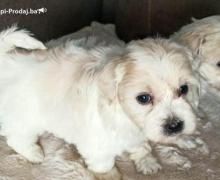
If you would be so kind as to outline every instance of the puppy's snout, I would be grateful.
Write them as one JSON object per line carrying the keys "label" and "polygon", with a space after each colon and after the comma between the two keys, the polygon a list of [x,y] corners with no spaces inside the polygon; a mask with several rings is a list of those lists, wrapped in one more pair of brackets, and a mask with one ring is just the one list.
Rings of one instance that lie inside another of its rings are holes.
{"label": "puppy's snout", "polygon": [[184,127],[184,122],[179,119],[175,117],[173,118],[167,119],[165,124],[164,126],[164,130],[165,134],[170,135],[176,134],[182,132],[182,131]]}

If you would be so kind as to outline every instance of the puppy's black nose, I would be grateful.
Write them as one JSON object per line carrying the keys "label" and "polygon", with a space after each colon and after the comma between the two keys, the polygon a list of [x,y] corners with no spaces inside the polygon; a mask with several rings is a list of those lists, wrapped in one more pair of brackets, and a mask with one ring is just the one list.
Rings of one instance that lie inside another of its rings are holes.
{"label": "puppy's black nose", "polygon": [[181,132],[183,130],[184,126],[184,122],[179,119],[174,117],[175,118],[169,119],[167,120],[164,126],[164,128],[165,134],[170,135],[176,134]]}

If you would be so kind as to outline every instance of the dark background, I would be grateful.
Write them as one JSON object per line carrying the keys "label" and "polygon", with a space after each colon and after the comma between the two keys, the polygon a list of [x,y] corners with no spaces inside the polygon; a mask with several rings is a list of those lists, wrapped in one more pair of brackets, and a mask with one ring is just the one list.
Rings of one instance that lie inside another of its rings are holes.
{"label": "dark background", "polygon": [[167,36],[171,34],[182,26],[190,22],[191,17],[200,18],[216,14],[220,14],[220,0],[0,0],[0,9],[10,8],[14,9],[27,8],[37,9],[43,7],[47,8],[47,12],[39,15],[0,15],[0,28],[1,30],[15,23],[17,23],[19,27],[23,27],[33,32],[37,38],[44,41],[59,37],[66,34],[76,31],[85,26],[89,25],[93,21],[97,21],[105,23],[112,23],[116,24],[117,32],[120,38],[127,41],[148,36],[156,35]]}

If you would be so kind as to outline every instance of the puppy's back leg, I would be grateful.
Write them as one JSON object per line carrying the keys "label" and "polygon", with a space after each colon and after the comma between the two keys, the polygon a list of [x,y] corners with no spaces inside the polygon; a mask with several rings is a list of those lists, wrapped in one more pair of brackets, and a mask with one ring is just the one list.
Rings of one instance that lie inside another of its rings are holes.
{"label": "puppy's back leg", "polygon": [[13,135],[7,137],[7,141],[8,145],[12,147],[15,151],[23,156],[30,161],[35,163],[39,163],[43,161],[44,157],[43,151],[42,150],[40,146],[36,144],[38,136],[36,135],[38,134],[23,133],[18,133],[14,132]]}
{"label": "puppy's back leg", "polygon": [[10,28],[5,30],[0,33],[0,52],[7,52],[17,47],[27,49],[33,50],[34,49],[46,49],[46,48],[43,43],[39,41],[31,36],[32,34],[25,30],[24,29],[20,30],[15,26],[13,26]]}

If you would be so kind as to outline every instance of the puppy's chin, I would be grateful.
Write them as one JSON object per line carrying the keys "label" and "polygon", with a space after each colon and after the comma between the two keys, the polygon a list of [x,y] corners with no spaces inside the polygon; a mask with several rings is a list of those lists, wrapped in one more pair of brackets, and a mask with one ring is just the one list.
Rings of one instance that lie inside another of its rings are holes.
{"label": "puppy's chin", "polygon": [[169,144],[169,143],[174,141],[178,139],[180,137],[179,133],[178,135],[169,136],[162,133],[160,134],[159,134],[156,136],[148,136],[147,139],[153,143],[157,144],[158,143],[165,144]]}
{"label": "puppy's chin", "polygon": [[175,143],[179,141],[184,137],[189,137],[191,136],[186,136],[186,134],[176,134],[178,135],[169,136],[165,135],[161,135],[160,137],[156,139],[152,139],[152,138],[148,140],[151,142],[151,143],[156,145],[157,144],[162,144],[166,145],[173,144],[177,144]]}
{"label": "puppy's chin", "polygon": [[196,126],[194,125],[193,124],[191,128],[187,127],[189,128],[184,128],[182,132],[180,133],[176,133],[175,135],[175,133],[171,135],[164,133],[164,132],[163,128],[161,128],[157,130],[152,128],[153,129],[147,129],[149,130],[145,131],[145,137],[150,141],[153,143],[169,144],[174,142],[180,138],[185,135],[191,135],[195,132]]}
{"label": "puppy's chin", "polygon": [[166,141],[166,139],[169,139],[174,137],[170,137],[166,135],[163,133],[163,129],[161,128],[156,128],[158,129],[154,128],[150,128],[150,129],[145,130],[145,137],[150,141],[156,143],[161,143]]}

